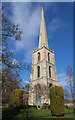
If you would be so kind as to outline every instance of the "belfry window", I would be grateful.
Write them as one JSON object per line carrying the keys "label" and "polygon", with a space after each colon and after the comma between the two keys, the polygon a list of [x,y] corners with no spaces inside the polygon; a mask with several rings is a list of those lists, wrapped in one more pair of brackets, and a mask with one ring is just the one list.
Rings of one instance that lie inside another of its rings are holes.
{"label": "belfry window", "polygon": [[40,53],[38,51],[38,61],[40,61]]}
{"label": "belfry window", "polygon": [[49,76],[51,79],[51,66],[49,66]]}
{"label": "belfry window", "polygon": [[40,66],[38,66],[37,69],[37,76],[40,77]]}
{"label": "belfry window", "polygon": [[50,61],[50,53],[48,53],[48,61]]}

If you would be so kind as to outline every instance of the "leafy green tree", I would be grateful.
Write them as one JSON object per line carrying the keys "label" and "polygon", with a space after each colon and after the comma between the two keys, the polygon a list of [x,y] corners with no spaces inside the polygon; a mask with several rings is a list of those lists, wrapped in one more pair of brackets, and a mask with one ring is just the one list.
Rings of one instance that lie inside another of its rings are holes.
{"label": "leafy green tree", "polygon": [[23,104],[23,90],[21,89],[17,89],[13,90],[13,91],[10,96],[10,106],[14,108],[18,108],[22,106]]}

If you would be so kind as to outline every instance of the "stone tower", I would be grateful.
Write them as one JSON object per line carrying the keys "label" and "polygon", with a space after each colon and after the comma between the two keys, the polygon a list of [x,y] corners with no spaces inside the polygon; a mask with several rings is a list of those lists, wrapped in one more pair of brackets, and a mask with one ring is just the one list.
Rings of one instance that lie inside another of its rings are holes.
{"label": "stone tower", "polygon": [[48,42],[47,37],[46,29],[44,17],[43,8],[42,9],[41,24],[40,28],[39,43],[38,49],[35,51],[33,51],[32,66],[32,68],[30,78],[30,82],[29,95],[28,104],[31,105],[38,105],[36,104],[43,105],[45,103],[46,103],[50,104],[50,100],[48,94],[49,89],[51,84],[56,85],[58,85],[57,75],[56,70],[55,59],[54,55],[54,51],[51,51],[48,46]]}

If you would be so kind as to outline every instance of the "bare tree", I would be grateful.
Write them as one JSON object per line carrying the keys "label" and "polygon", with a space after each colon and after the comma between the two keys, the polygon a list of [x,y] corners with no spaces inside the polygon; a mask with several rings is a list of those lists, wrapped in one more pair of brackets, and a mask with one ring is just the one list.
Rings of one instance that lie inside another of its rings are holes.
{"label": "bare tree", "polygon": [[69,93],[68,89],[64,88],[64,95],[65,99],[71,98],[71,94]]}
{"label": "bare tree", "polygon": [[73,82],[73,74],[72,67],[69,65],[68,64],[66,71],[67,78],[67,82],[69,85],[71,93],[72,99],[73,101],[73,95],[74,97],[73,92],[73,84],[72,86]]}
{"label": "bare tree", "polygon": [[25,87],[25,91],[29,93],[29,84],[26,84]]}
{"label": "bare tree", "polygon": [[[2,48],[1,60],[0,60],[2,64],[2,70],[0,72],[2,78],[1,80],[3,81],[0,81],[0,87],[2,82],[2,99],[8,102],[9,100],[9,95],[11,91],[12,93],[12,90],[16,88],[18,89],[22,86],[21,83],[22,79],[20,77],[21,71],[25,69],[29,70],[30,66],[28,66],[24,63],[19,61],[20,60],[15,59],[15,54],[11,49],[9,46],[10,46],[10,39],[13,43],[13,40],[18,41],[22,40],[21,39],[22,32],[19,27],[19,25],[16,25],[11,22],[7,16],[6,12],[7,14],[7,12],[6,8],[2,6],[2,9],[0,9],[0,13],[3,13],[1,14],[2,28],[0,29],[2,32],[2,36],[0,33],[0,39],[2,39],[2,40],[1,44]],[[9,92],[9,94],[6,94],[6,92]]]}

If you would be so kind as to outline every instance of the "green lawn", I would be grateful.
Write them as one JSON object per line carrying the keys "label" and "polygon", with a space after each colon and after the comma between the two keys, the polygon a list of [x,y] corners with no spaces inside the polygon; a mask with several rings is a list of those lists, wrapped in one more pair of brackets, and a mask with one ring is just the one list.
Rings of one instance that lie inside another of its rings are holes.
{"label": "green lawn", "polygon": [[[73,113],[75,111],[72,109],[67,109],[69,110],[65,109],[65,111],[64,109],[65,113]],[[74,114],[69,114],[65,115],[65,118],[73,118],[74,116]]]}
{"label": "green lawn", "polygon": [[[26,120],[26,116],[27,114],[26,113],[28,110],[28,116],[29,118],[34,117],[41,117],[39,116],[44,117],[45,115],[45,118],[57,118],[53,116],[51,116],[51,112],[50,109],[39,109],[33,108],[27,109],[27,110],[26,112],[26,109],[21,109],[15,110],[11,108],[3,108],[2,112],[3,110],[2,115],[2,120]],[[73,109],[65,109],[65,113],[73,113]],[[67,114],[69,115],[65,115],[65,118],[73,118],[73,114]]]}

